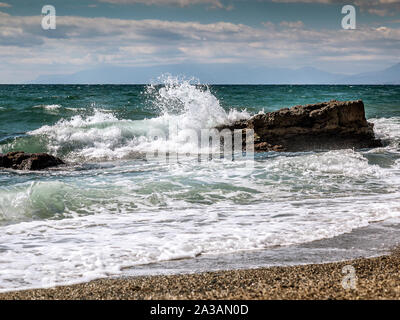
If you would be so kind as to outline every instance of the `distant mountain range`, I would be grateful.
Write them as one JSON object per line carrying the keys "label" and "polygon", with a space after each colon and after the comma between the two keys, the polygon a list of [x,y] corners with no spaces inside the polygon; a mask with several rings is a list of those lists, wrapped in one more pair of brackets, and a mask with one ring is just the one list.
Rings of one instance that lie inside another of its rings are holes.
{"label": "distant mountain range", "polygon": [[345,84],[400,84],[400,63],[384,70],[375,72],[362,73],[357,75],[347,77],[340,80]]}
{"label": "distant mountain range", "polygon": [[[131,67],[109,66],[85,70],[71,74],[59,75],[43,75],[31,82],[37,84],[142,84],[150,82],[163,74],[169,73],[173,75],[182,75],[188,77],[194,77],[200,80],[201,83],[218,84],[400,84],[400,63],[381,71],[364,73],[351,76],[326,72],[312,67],[307,67],[298,69],[259,67],[237,64],[181,64],[160,66],[140,67]],[[251,81],[245,81],[242,79],[251,79]]]}

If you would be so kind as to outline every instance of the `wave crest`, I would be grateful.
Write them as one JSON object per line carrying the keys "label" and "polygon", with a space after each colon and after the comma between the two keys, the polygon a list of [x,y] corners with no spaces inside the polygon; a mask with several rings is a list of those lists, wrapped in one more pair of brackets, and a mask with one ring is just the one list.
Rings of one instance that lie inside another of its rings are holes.
{"label": "wave crest", "polygon": [[[183,80],[172,77],[165,77],[162,86],[152,85],[148,86],[146,92],[152,105],[159,110],[159,117],[141,120],[120,119],[114,114],[95,109],[93,115],[76,115],[68,119],[62,119],[53,125],[46,125],[38,129],[28,132],[29,137],[23,137],[7,146],[13,148],[26,147],[26,141],[30,139],[40,139],[43,144],[39,151],[45,151],[72,160],[78,157],[90,160],[103,159],[111,160],[124,158],[138,152],[159,151],[164,148],[177,147],[184,152],[194,151],[198,146],[189,141],[182,141],[182,135],[188,130],[193,130],[198,133],[203,129],[211,128],[221,124],[226,124],[240,119],[244,119],[250,116],[246,111],[231,110],[227,113],[222,107],[218,99],[213,95],[208,87],[194,84],[189,80]],[[170,127],[176,128],[178,135],[172,139],[155,140],[150,137],[151,133],[157,130],[164,132],[166,137]]]}

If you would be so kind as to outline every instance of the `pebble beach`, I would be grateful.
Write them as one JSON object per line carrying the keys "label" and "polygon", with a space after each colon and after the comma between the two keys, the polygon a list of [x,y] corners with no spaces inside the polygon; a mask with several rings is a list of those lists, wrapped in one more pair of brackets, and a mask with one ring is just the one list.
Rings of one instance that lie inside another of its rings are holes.
{"label": "pebble beach", "polygon": [[[334,263],[265,268],[246,270],[237,270],[179,275],[135,277],[110,279],[102,279],[80,284],[52,288],[9,292],[0,294],[0,300],[14,299],[35,300],[84,300],[113,299],[155,300],[166,299],[170,300],[201,299],[226,299],[261,300],[288,299],[292,300],[363,299],[400,299],[400,254],[396,251],[390,255],[366,259],[362,258],[355,260]],[[354,267],[356,277],[355,288],[344,289],[342,285],[345,275],[342,270],[346,266]]]}

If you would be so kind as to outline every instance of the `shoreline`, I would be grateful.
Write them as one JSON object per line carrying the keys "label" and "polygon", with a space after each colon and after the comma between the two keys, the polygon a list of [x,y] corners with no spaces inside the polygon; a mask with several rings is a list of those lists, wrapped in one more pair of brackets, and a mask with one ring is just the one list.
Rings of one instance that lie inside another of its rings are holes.
{"label": "shoreline", "polygon": [[[163,299],[170,300],[237,299],[243,300],[294,299],[400,299],[400,250],[396,249],[389,255],[371,258],[361,258],[353,260],[331,263],[233,270],[189,274],[145,276],[113,278],[105,278],[79,284],[62,286],[46,289],[33,289],[0,293],[0,300],[12,300],[16,299],[31,300],[41,299],[56,300],[92,300],[111,299],[158,300]],[[349,278],[349,273],[343,273],[344,266],[353,266],[356,276],[355,289],[343,289],[342,281]]]}

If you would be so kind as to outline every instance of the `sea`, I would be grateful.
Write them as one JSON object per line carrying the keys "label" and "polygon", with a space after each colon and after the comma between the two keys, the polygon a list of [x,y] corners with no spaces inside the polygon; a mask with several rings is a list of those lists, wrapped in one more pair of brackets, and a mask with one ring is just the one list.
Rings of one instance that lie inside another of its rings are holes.
{"label": "sea", "polygon": [[[84,282],[99,278],[142,275],[188,273],[205,271],[325,262],[386,254],[398,245],[400,225],[400,86],[296,85],[205,85],[192,80],[164,75],[157,83],[142,85],[0,85],[0,154],[11,151],[46,152],[62,158],[68,165],[37,172],[0,169],[0,292]],[[255,154],[253,158],[207,158],[205,162],[192,155],[199,150],[193,141],[179,139],[179,133],[189,130],[196,132],[249,117],[253,115],[295,105],[334,100],[364,100],[367,120],[374,124],[376,137],[382,139],[385,146],[373,149],[286,153],[268,152]],[[185,155],[177,161],[168,161],[159,157],[145,157],[146,153],[160,154],[172,146]],[[172,125],[179,132],[175,139],[154,139],[149,134],[152,130],[165,131]]]}

